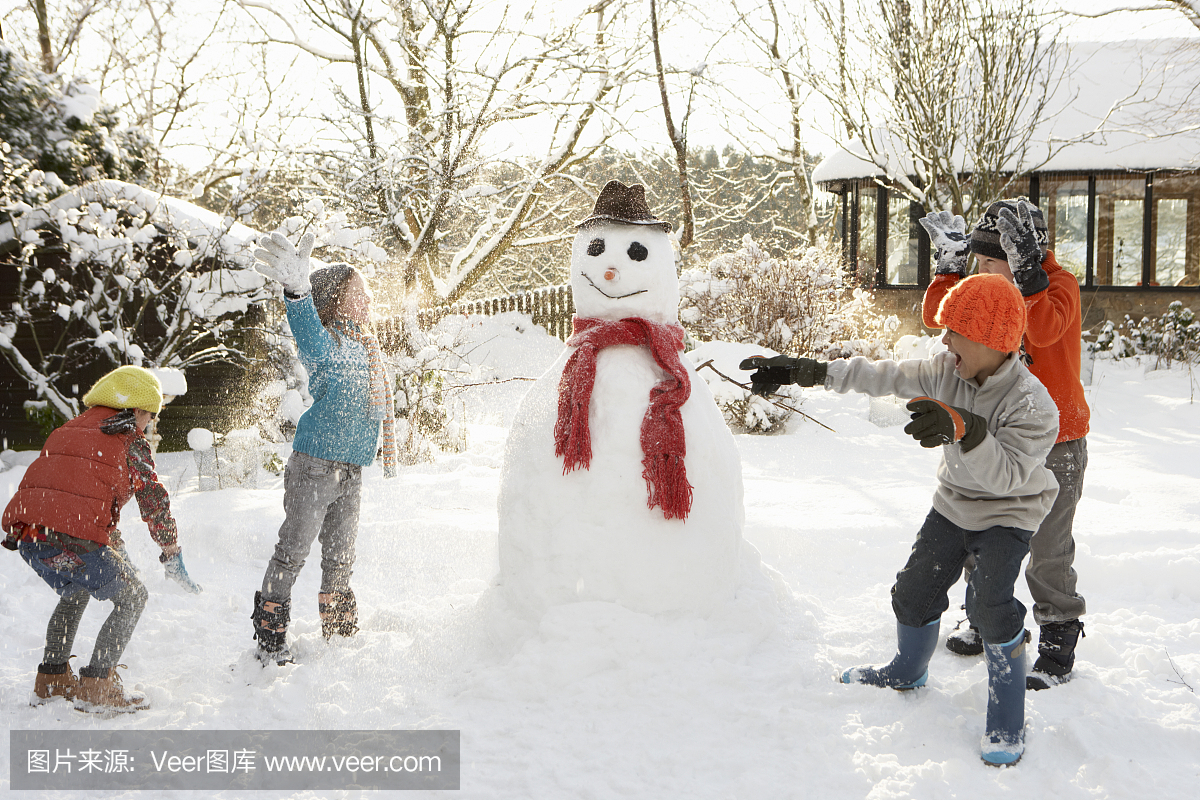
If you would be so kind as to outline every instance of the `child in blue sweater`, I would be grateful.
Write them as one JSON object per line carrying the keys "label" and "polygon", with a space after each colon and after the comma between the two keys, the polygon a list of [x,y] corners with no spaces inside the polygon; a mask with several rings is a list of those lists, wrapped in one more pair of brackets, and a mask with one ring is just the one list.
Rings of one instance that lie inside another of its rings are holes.
{"label": "child in blue sweater", "polygon": [[260,591],[256,592],[252,617],[259,661],[283,664],[292,660],[286,641],[292,587],[315,539],[320,538],[322,553],[322,582],[318,598],[323,636],[351,636],[358,630],[356,600],[350,585],[357,537],[363,467],[371,464],[377,454],[382,426],[385,478],[395,475],[396,456],[392,394],[379,346],[370,322],[371,293],[362,274],[348,264],[335,264],[310,272],[309,256],[315,239],[306,233],[297,249],[279,233],[272,233],[255,253],[258,271],[283,285],[288,320],[301,360],[309,375],[309,391],[314,401],[300,418],[285,472],[284,521]]}

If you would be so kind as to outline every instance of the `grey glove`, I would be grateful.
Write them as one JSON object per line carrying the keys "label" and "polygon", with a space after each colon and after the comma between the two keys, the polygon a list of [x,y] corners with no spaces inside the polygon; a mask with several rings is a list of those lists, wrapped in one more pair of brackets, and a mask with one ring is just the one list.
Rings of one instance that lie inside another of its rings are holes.
{"label": "grey glove", "polygon": [[952,214],[948,211],[930,212],[920,220],[920,224],[925,228],[936,251],[936,274],[956,274],[965,278],[967,273],[970,241],[967,232],[966,222],[962,216]]}
{"label": "grey glove", "polygon": [[288,294],[302,295],[312,291],[309,279],[310,269],[310,255],[315,239],[313,233],[306,233],[301,239],[298,248],[293,246],[288,239],[278,232],[274,232],[260,241],[261,247],[253,253],[258,261],[254,267],[259,273],[280,283]]}
{"label": "grey glove", "polygon": [[1006,208],[1000,210],[997,223],[1001,246],[1008,257],[1009,268],[1019,289],[1024,297],[1029,297],[1047,289],[1049,285],[1048,276],[1042,266],[1043,254],[1037,240],[1035,227],[1030,210],[1032,206],[1022,198],[1017,203],[1017,214]]}

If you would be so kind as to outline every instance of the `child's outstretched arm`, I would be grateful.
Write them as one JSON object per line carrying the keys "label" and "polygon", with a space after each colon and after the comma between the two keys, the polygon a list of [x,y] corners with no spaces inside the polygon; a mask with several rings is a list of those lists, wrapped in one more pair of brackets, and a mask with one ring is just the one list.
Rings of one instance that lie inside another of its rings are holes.
{"label": "child's outstretched arm", "polygon": [[130,473],[131,485],[138,503],[142,518],[147,524],[151,537],[163,550],[159,561],[164,564],[165,575],[190,593],[199,593],[203,589],[191,580],[183,564],[181,549],[178,543],[177,525],[171,513],[168,493],[157,476],[149,442],[142,435],[132,437],[127,453],[127,463]]}

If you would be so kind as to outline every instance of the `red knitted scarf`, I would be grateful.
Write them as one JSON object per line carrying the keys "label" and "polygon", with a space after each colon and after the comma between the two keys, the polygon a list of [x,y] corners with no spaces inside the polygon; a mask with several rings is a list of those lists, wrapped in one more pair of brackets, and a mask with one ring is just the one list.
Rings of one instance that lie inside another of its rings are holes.
{"label": "red knitted scarf", "polygon": [[635,345],[648,347],[656,362],[670,376],[651,388],[648,407],[641,424],[640,441],[644,455],[643,474],[648,490],[647,507],[661,506],[665,519],[686,519],[691,507],[693,487],[687,481],[684,459],[686,451],[684,430],[680,409],[690,396],[689,374],[680,359],[684,333],[680,326],[652,322],[633,316],[616,322],[575,316],[573,320],[573,335],[567,342],[577,348],[566,362],[559,386],[558,416],[555,428],[556,455],[564,458],[564,474],[580,467],[588,470],[592,454],[588,417],[591,394],[594,385],[598,350],[614,345]]}

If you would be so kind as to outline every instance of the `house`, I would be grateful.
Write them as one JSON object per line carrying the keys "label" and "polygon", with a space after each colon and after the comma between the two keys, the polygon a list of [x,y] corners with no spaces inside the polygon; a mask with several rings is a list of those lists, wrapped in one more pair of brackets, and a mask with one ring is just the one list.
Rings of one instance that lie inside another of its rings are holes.
{"label": "house", "polygon": [[[1051,249],[1063,267],[1077,275],[1083,296],[1085,330],[1107,320],[1160,316],[1175,299],[1200,311],[1200,95],[1196,77],[1200,64],[1200,41],[1193,39],[1073,44],[1066,51],[1070,63],[1060,89],[1069,100],[1035,134],[1036,140],[1063,142],[1031,172],[1015,166],[1018,177],[1008,195],[1028,197],[1046,213]],[[921,298],[931,276],[930,242],[918,222],[925,210],[897,192],[897,178],[914,177],[911,157],[899,152],[882,167],[871,160],[861,142],[852,141],[823,161],[814,171],[813,180],[820,188],[839,195],[841,247],[862,281],[875,287],[877,307],[900,316],[909,332],[918,332]]]}

